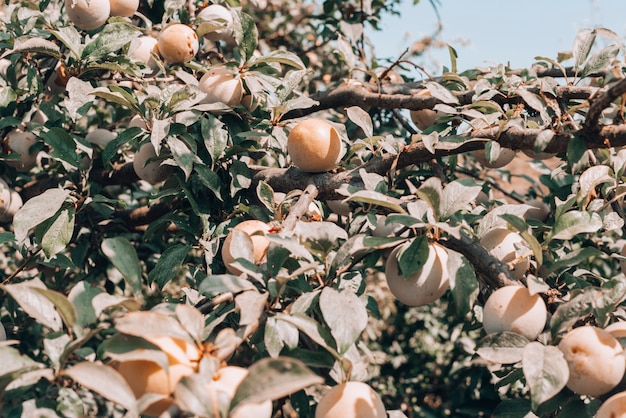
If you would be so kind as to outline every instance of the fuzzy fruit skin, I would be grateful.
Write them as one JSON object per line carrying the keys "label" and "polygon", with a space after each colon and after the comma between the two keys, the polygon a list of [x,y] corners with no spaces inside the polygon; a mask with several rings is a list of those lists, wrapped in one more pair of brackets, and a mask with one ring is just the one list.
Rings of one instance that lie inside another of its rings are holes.
{"label": "fuzzy fruit skin", "polygon": [[287,146],[289,155],[293,164],[297,167],[306,172],[322,172],[329,171],[335,168],[340,157],[341,153],[341,140],[337,131],[331,124],[321,119],[313,118],[301,121],[295,125],[288,137],[288,142]]}
{"label": "fuzzy fruit skin", "polygon": [[582,326],[572,330],[565,335],[558,346],[568,364],[570,373],[567,387],[580,395],[599,396],[608,392],[618,385],[623,378],[626,365],[622,346],[616,338],[605,330],[591,326]]}
{"label": "fuzzy fruit skin", "polygon": [[526,245],[521,235],[506,229],[494,229],[483,235],[480,240],[480,244],[493,256],[504,263],[517,261],[512,271],[514,278],[518,280],[524,276],[530,265],[530,261],[527,256],[517,260],[516,247],[521,247],[523,253]]}
{"label": "fuzzy fruit skin", "polygon": [[626,417],[626,392],[620,392],[605,400],[602,404],[596,413],[595,418],[622,418]]}
{"label": "fuzzy fruit skin", "polygon": [[189,27],[183,24],[172,24],[164,29],[159,35],[158,40],[158,52],[168,64],[180,63],[184,63],[192,60],[198,51],[199,47],[198,37],[195,31]]}
{"label": "fuzzy fruit skin", "polygon": [[129,49],[129,53],[130,57],[134,58],[146,64],[146,65],[152,72],[156,72],[158,70],[158,66],[152,54],[153,52],[158,54],[157,39],[150,36],[141,36],[132,40]]}
{"label": "fuzzy fruit skin", "polygon": [[318,404],[316,409],[315,418],[386,418],[387,414],[381,398],[369,385],[361,382],[351,381],[336,386],[330,389],[322,398]]}
{"label": "fuzzy fruit skin", "polygon": [[[270,231],[270,227],[263,222],[256,220],[246,220],[236,225],[234,229],[244,232],[250,237],[253,250],[253,260],[249,260],[257,264],[261,263],[265,256],[269,245],[269,240],[262,234],[258,234],[259,232],[266,233]],[[238,275],[243,272],[233,265],[236,258],[232,255],[231,247],[232,233],[229,233],[226,238],[222,247],[221,253],[223,262],[230,273],[233,274]]]}
{"label": "fuzzy fruit skin", "polygon": [[105,148],[108,143],[117,138],[117,133],[113,132],[106,129],[99,128],[90,132],[85,136],[85,140],[90,143],[100,146],[101,148]]}
{"label": "fuzzy fruit skin", "polygon": [[[218,392],[224,392],[231,401],[239,385],[248,374],[248,370],[244,368],[235,366],[226,366],[219,369],[211,382],[207,386],[211,399],[215,400],[214,402],[218,403]],[[228,414],[228,418],[271,418],[272,412],[272,402],[268,400],[260,403],[244,403]],[[216,406],[215,410],[219,410],[219,405]]]}
{"label": "fuzzy fruit skin", "polygon": [[617,339],[620,340],[618,339],[626,338],[626,321],[619,321],[611,324],[605,327],[604,330],[608,332],[612,335]]}
{"label": "fuzzy fruit skin", "polygon": [[535,220],[543,222],[547,219],[550,213],[550,207],[544,202],[540,199],[532,199],[525,203],[533,207],[533,208],[528,210],[524,215],[525,220]]}
{"label": "fuzzy fruit skin", "polygon": [[110,0],[110,16],[130,17],[138,10],[139,4],[139,0]]}
{"label": "fuzzy fruit skin", "polygon": [[142,145],[135,155],[133,161],[133,167],[139,178],[153,185],[164,181],[169,178],[173,171],[173,169],[170,165],[161,164],[161,161],[152,161],[148,162],[148,160],[157,156],[154,148],[152,144],[148,142]]}
{"label": "fuzzy fruit skin", "polygon": [[200,11],[197,16],[197,19],[208,21],[198,24],[198,30],[200,33],[205,32],[205,27],[211,24],[209,22],[213,22],[212,24],[224,24],[224,28],[205,33],[204,37],[209,40],[214,41],[224,40],[231,37],[233,33],[233,18],[231,12],[226,7],[216,4],[212,4]]}
{"label": "fuzzy fruit skin", "polygon": [[20,160],[7,160],[5,163],[10,166],[15,168],[19,171],[25,172],[28,171],[36,165],[37,153],[30,153],[30,147],[37,142],[36,136],[32,133],[23,131],[19,129],[15,129],[5,136],[5,142],[11,152],[16,153],[20,156]]}
{"label": "fuzzy fruit skin", "polygon": [[434,243],[428,245],[429,251],[428,257],[421,270],[408,277],[402,276],[399,270],[397,259],[400,247],[396,247],[391,253],[388,258],[385,266],[385,273],[390,292],[401,302],[409,306],[421,306],[429,304],[440,298],[446,291],[449,287],[449,276],[447,268],[447,261],[448,257],[446,249],[439,244]]}
{"label": "fuzzy fruit skin", "polygon": [[413,123],[422,131],[435,124],[438,116],[437,112],[431,109],[423,109],[419,110],[410,110],[410,117]]}
{"label": "fuzzy fruit skin", "polygon": [[488,334],[498,332],[503,332],[507,331],[516,333],[524,336],[530,340],[535,340],[544,328],[547,320],[547,309],[545,303],[541,297],[537,294],[531,295],[526,287],[513,285],[500,288],[493,292],[486,301],[483,311],[483,327]]}
{"label": "fuzzy fruit skin", "polygon": [[110,13],[110,4],[109,0],[65,0],[65,9],[69,18],[79,29],[86,30],[94,30],[104,25],[109,17]]}
{"label": "fuzzy fruit skin", "polygon": [[485,150],[477,150],[473,152],[475,158],[485,167],[494,169],[503,167],[510,163],[514,159],[516,155],[516,151],[508,148],[501,148],[499,155],[494,162],[489,162],[487,159]]}
{"label": "fuzzy fruit skin", "polygon": [[240,77],[229,68],[222,66],[213,67],[201,77],[198,86],[200,90],[207,95],[201,102],[207,104],[217,103],[221,102],[231,107],[241,102],[244,92],[243,84]]}

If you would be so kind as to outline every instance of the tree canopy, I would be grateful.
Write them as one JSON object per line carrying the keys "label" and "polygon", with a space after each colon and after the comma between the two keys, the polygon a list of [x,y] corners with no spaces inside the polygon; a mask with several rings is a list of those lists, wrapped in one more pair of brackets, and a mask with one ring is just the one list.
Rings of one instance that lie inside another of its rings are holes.
{"label": "tree canopy", "polygon": [[626,278],[624,187],[626,155],[624,44],[619,35],[607,28],[581,29],[568,51],[514,69],[504,65],[459,70],[452,44],[449,64],[432,76],[419,65],[422,53],[436,43],[437,33],[389,62],[378,58],[365,33],[399,10],[399,1],[311,1],[49,0],[39,2],[11,0],[2,4],[0,26],[0,272],[0,417],[164,416],[179,417],[378,417],[485,416],[608,417],[623,405]]}

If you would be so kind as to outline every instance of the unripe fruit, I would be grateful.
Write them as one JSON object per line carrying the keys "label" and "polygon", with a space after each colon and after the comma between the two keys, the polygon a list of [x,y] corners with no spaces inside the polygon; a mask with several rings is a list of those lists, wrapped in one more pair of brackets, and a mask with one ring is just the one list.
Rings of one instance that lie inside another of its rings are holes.
{"label": "unripe fruit", "polygon": [[402,276],[399,270],[397,256],[400,250],[400,246],[396,247],[390,254],[385,266],[385,273],[390,292],[401,302],[409,306],[422,306],[433,302],[441,297],[449,287],[449,274],[447,268],[447,250],[439,244],[433,243],[428,245],[429,251],[428,256],[421,270],[407,277]]}
{"label": "unripe fruit", "polygon": [[168,64],[180,63],[184,63],[192,60],[198,51],[199,47],[198,37],[195,31],[189,27],[183,24],[172,24],[164,29],[160,34],[158,38],[158,52]]}
{"label": "unripe fruit", "polygon": [[65,9],[68,16],[75,26],[83,30],[94,30],[104,25],[109,17],[110,13],[110,4],[109,0],[65,0]]}
{"label": "unripe fruit", "polygon": [[582,326],[572,330],[565,335],[558,346],[568,364],[570,374],[567,387],[580,395],[599,396],[608,392],[618,385],[622,379],[626,366],[623,349],[618,340],[605,330],[591,326]]}
{"label": "unripe fruit", "polygon": [[139,4],[139,0],[110,0],[110,16],[131,17],[138,10]]}
{"label": "unripe fruit", "polygon": [[485,304],[483,311],[483,326],[487,334],[498,332],[513,332],[524,336],[530,340],[535,340],[545,327],[547,316],[547,308],[542,298],[538,294],[531,295],[526,287],[513,285],[499,288],[490,295]]}
{"label": "unripe fruit", "polygon": [[25,132],[19,129],[15,129],[5,136],[4,141],[9,150],[10,153],[17,153],[21,159],[17,160],[7,160],[6,164],[17,169],[19,171],[28,171],[36,165],[37,156],[37,152],[30,153],[30,149],[37,141],[36,136],[30,132]]}
{"label": "unripe fruit", "polygon": [[387,414],[381,398],[370,386],[364,383],[355,381],[351,381],[336,386],[330,389],[321,399],[316,408],[315,418],[386,418]]}
{"label": "unripe fruit", "polygon": [[[224,392],[232,400],[239,385],[248,374],[248,370],[241,367],[231,366],[220,368],[213,378],[212,382],[207,385],[207,389],[210,394],[210,398],[217,401],[218,397],[217,392]],[[231,412],[228,416],[230,418],[270,418],[272,414],[272,402],[268,400],[260,403],[244,403]],[[218,404],[213,410],[218,410],[219,406]]]}
{"label": "unripe fruit", "polygon": [[90,132],[85,136],[85,140],[90,143],[100,146],[101,148],[105,148],[109,143],[117,137],[117,133],[110,131],[106,129],[99,128]]}
{"label": "unripe fruit", "polygon": [[604,401],[596,413],[595,418],[626,418],[626,392],[621,392],[612,396]]}
{"label": "unripe fruit", "polygon": [[[269,240],[263,235],[271,230],[269,225],[257,220],[246,220],[236,225],[234,229],[241,231],[247,234],[251,240],[251,244],[253,249],[253,260],[248,260],[256,264],[260,264],[265,257],[269,244]],[[222,260],[228,271],[232,274],[238,275],[242,273],[237,267],[233,265],[235,258],[231,247],[232,237],[232,232],[227,235],[221,251]]]}
{"label": "unripe fruit", "polygon": [[297,167],[306,172],[323,172],[331,170],[336,167],[341,154],[341,140],[337,131],[331,124],[321,119],[311,118],[300,122],[294,127],[288,137],[288,142],[287,146],[289,155],[293,164]]}
{"label": "unripe fruit", "polygon": [[[233,18],[231,12],[226,7],[216,4],[212,4],[200,11],[197,16],[197,19],[204,21],[199,24],[197,29],[199,33],[204,33],[204,37],[212,41],[224,40],[231,37],[233,34]],[[223,29],[210,30],[215,26],[221,26]]]}
{"label": "unripe fruit", "polygon": [[206,93],[206,97],[200,103],[223,103],[231,107],[240,103],[243,97],[244,91],[242,80],[237,73],[227,67],[221,66],[215,66],[203,75],[199,82],[198,86],[201,91]]}
{"label": "unripe fruit", "polygon": [[157,52],[158,54],[157,39],[150,36],[141,36],[132,40],[129,47],[129,56],[142,62],[153,72],[158,71],[158,65],[152,54]]}
{"label": "unripe fruit", "polygon": [[[505,264],[514,263],[512,271],[513,277],[518,280],[524,276],[530,265],[530,261],[526,253],[530,251],[521,235],[515,232],[505,229],[499,228],[487,232],[480,240],[480,244],[493,256]],[[519,253],[522,257],[517,257]]]}
{"label": "unripe fruit", "polygon": [[487,159],[485,150],[477,150],[473,152],[475,158],[479,162],[485,167],[490,168],[502,168],[508,164],[514,159],[516,155],[516,151],[508,148],[501,148],[500,152],[498,156],[495,161],[489,162]]}
{"label": "unripe fruit", "polygon": [[133,161],[133,167],[139,178],[151,184],[156,184],[166,180],[172,174],[173,170],[172,166],[166,164],[162,164],[160,160],[147,161],[158,156],[151,142],[149,142],[142,145],[138,151],[135,154]]}

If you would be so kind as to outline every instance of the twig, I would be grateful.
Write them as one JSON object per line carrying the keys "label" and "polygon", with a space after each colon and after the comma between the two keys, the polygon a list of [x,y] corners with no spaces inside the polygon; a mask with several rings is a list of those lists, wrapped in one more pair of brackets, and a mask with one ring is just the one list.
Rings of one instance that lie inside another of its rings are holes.
{"label": "twig", "polygon": [[309,184],[300,196],[297,203],[292,206],[290,210],[288,215],[284,221],[282,225],[284,230],[293,231],[299,219],[306,214],[310,205],[318,194],[318,188],[313,184]]}

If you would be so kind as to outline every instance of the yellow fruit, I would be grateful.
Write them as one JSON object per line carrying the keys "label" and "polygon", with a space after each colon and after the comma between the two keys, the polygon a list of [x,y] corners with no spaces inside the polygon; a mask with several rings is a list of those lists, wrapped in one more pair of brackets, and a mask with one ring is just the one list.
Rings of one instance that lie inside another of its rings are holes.
{"label": "yellow fruit", "polygon": [[[436,120],[439,115],[437,111],[430,109],[422,109],[418,110],[410,110],[410,117],[413,123],[422,131],[435,124]],[[425,97],[431,97],[431,94],[429,90],[425,89],[419,92],[416,96]]]}
{"label": "yellow fruit", "polygon": [[535,340],[545,327],[547,316],[547,308],[542,298],[538,294],[531,295],[527,288],[522,286],[506,286],[496,290],[490,295],[485,304],[483,311],[483,327],[488,334],[498,332],[503,332],[507,331],[516,333],[524,336],[530,340]]}
{"label": "yellow fruit", "polygon": [[335,168],[340,157],[341,153],[341,140],[337,131],[331,124],[321,119],[311,118],[300,122],[294,127],[288,137],[288,153],[293,165],[306,172],[322,172],[331,170]]}
{"label": "yellow fruit", "polygon": [[109,0],[65,0],[65,9],[68,16],[74,25],[80,29],[87,30],[94,30],[104,25],[109,17],[110,13],[110,4]]}
{"label": "yellow fruit", "polygon": [[200,102],[209,104],[221,102],[231,107],[241,102],[244,92],[243,83],[237,72],[230,69],[224,66],[214,66],[201,77],[198,86],[200,90],[206,94],[206,97]]}
{"label": "yellow fruit", "polygon": [[142,62],[153,72],[158,71],[158,65],[152,54],[158,54],[157,39],[150,36],[141,36],[132,40],[129,47],[129,56]]}
{"label": "yellow fruit", "polygon": [[7,160],[6,164],[17,169],[19,171],[28,171],[36,165],[37,157],[37,152],[31,153],[30,149],[37,141],[36,136],[32,133],[23,131],[19,129],[14,129],[5,137],[4,142],[8,148],[9,153],[17,153],[21,159],[17,160]]}
{"label": "yellow fruit", "polygon": [[408,277],[404,277],[400,273],[398,265],[397,256],[400,250],[400,246],[396,247],[390,254],[385,266],[385,273],[390,292],[401,302],[409,306],[422,306],[433,302],[441,297],[449,287],[449,276],[447,268],[447,250],[439,244],[433,243],[428,245],[429,251],[428,256],[421,270]]}
{"label": "yellow fruit", "polygon": [[10,197],[8,205],[7,207],[6,203],[0,207],[0,222],[11,222],[14,216],[17,212],[23,205],[23,201],[20,194],[13,190],[10,190]]}
{"label": "yellow fruit", "polygon": [[514,278],[519,280],[524,276],[530,265],[530,261],[528,257],[529,250],[520,234],[504,229],[499,228],[487,232],[480,240],[480,244],[493,256],[505,264],[514,263],[512,271]]}
{"label": "yellow fruit", "polygon": [[570,374],[567,387],[580,395],[599,396],[608,392],[618,385],[622,379],[626,366],[622,347],[617,339],[605,330],[591,326],[582,326],[572,330],[565,335],[558,346],[568,364]]}
{"label": "yellow fruit", "polygon": [[138,10],[139,4],[139,0],[110,0],[110,16],[130,17]]}
{"label": "yellow fruit", "polygon": [[90,143],[100,146],[101,148],[105,148],[108,143],[117,138],[117,134],[106,129],[99,128],[90,132],[85,136],[85,140]]}
{"label": "yellow fruit", "polygon": [[[218,399],[217,392],[224,392],[231,401],[239,385],[248,374],[248,370],[241,367],[231,366],[227,366],[218,370],[211,383],[206,386],[211,395],[211,399]],[[268,400],[260,403],[245,403],[230,412],[228,418],[270,418],[272,414],[272,402]]]}
{"label": "yellow fruit", "polygon": [[[269,244],[269,240],[263,235],[270,231],[270,227],[263,222],[256,220],[246,220],[236,225],[234,229],[244,232],[249,236],[253,250],[253,259],[249,261],[259,264],[262,262],[265,257]],[[233,274],[238,275],[242,273],[237,267],[233,265],[236,258],[233,255],[231,246],[232,238],[232,232],[227,235],[227,236],[224,242],[221,253],[223,261],[228,271]]]}
{"label": "yellow fruit", "polygon": [[[233,18],[231,12],[226,7],[216,4],[212,4],[203,9],[198,13],[197,18],[200,22],[197,29],[199,33],[204,33],[204,37],[212,41],[224,40],[231,37],[233,34]],[[223,27],[220,29],[216,29],[215,26]]]}
{"label": "yellow fruit", "polygon": [[199,47],[199,43],[197,35],[195,31],[186,25],[177,23],[179,24],[173,24],[165,28],[160,34],[158,38],[158,52],[168,64],[180,63],[184,63],[192,60],[198,51]]}
{"label": "yellow fruit", "polygon": [[595,418],[626,418],[626,392],[620,392],[605,400],[602,404],[596,413]]}
{"label": "yellow fruit", "polygon": [[514,159],[516,155],[516,151],[508,148],[501,148],[499,155],[494,162],[489,162],[487,159],[485,150],[477,150],[473,152],[475,158],[479,162],[485,167],[490,168],[501,168],[507,165]]}
{"label": "yellow fruit", "polygon": [[156,184],[166,180],[172,174],[173,170],[172,166],[166,164],[162,164],[160,160],[147,161],[153,158],[157,157],[155,150],[151,142],[143,144],[135,154],[133,161],[133,167],[139,178],[151,184]]}
{"label": "yellow fruit", "polygon": [[[167,371],[154,362],[146,360],[132,360],[121,362],[116,366],[117,370],[126,380],[136,397],[138,399],[146,393],[153,393],[170,396],[173,392],[177,383],[184,377],[194,373],[194,367],[179,363],[169,357],[170,363]],[[142,413],[149,415],[158,416],[165,412],[173,403],[173,398],[166,398],[158,401],[148,406]]]}
{"label": "yellow fruit", "polygon": [[386,418],[387,414],[381,398],[369,385],[361,382],[351,381],[336,386],[330,389],[321,399],[316,408],[315,418]]}
{"label": "yellow fruit", "polygon": [[195,367],[200,360],[202,353],[195,344],[184,339],[168,337],[160,337],[150,338],[146,337],[145,339],[158,347],[178,363],[185,364],[189,366]]}

